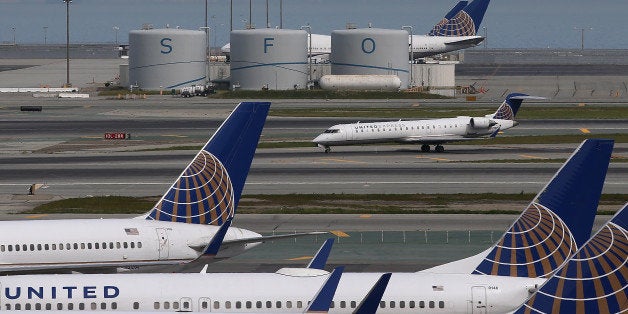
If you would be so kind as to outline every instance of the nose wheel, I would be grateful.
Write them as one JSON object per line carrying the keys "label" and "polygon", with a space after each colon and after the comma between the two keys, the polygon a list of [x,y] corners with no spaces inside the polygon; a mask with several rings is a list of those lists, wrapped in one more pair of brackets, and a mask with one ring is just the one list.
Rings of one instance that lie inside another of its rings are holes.
{"label": "nose wheel", "polygon": [[330,153],[331,149],[329,146],[325,146],[324,148],[324,152],[327,154],[328,153]]}
{"label": "nose wheel", "polygon": [[423,144],[420,149],[422,150],[420,151],[426,153],[430,151],[430,146],[427,144]]}
{"label": "nose wheel", "polygon": [[443,153],[444,151],[444,147],[442,145],[438,145],[435,147],[435,151],[438,153]]}

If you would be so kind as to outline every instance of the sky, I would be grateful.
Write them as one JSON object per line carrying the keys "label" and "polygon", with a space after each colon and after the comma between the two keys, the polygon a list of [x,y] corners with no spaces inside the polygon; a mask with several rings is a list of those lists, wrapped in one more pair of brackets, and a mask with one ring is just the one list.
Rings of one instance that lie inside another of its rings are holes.
{"label": "sky", "polygon": [[[480,28],[480,35],[484,34],[483,26],[488,36],[487,44],[488,48],[579,48],[581,44],[581,32],[578,28],[585,28],[585,48],[614,49],[628,49],[628,33],[623,20],[628,9],[628,0],[492,0]],[[412,25],[415,34],[425,34],[456,4],[456,0],[283,0],[283,28],[297,29],[306,24],[311,25],[313,33],[329,35],[334,29],[344,29],[347,23],[353,23],[360,27],[367,27],[370,22],[373,27],[399,29],[405,25]],[[70,43],[92,43],[115,42],[128,43],[128,31],[141,28],[143,24],[152,24],[155,28],[174,27],[197,29],[205,24],[205,0],[74,0],[70,5]],[[11,44],[15,35],[16,44],[51,43],[65,43],[65,3],[61,0],[0,0],[0,44]],[[230,0],[207,0],[209,25],[212,29],[210,42],[213,47],[221,46],[229,41],[230,16],[229,12]],[[249,19],[249,1],[233,0],[234,12],[233,29],[242,29]],[[252,0],[252,22],[258,28],[266,27],[266,1]],[[268,0],[270,27],[279,26],[279,0]]]}

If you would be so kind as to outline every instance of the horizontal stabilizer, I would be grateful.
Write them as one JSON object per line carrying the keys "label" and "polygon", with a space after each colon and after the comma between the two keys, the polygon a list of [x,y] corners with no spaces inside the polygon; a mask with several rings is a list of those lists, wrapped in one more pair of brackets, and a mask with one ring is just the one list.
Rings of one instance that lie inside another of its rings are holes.
{"label": "horizontal stabilizer", "polygon": [[319,235],[327,234],[327,232],[305,232],[307,233],[302,233],[284,234],[268,236],[257,237],[249,238],[244,238],[231,240],[227,240],[223,241],[223,245],[235,244],[258,243],[282,239],[293,238],[306,236]]}

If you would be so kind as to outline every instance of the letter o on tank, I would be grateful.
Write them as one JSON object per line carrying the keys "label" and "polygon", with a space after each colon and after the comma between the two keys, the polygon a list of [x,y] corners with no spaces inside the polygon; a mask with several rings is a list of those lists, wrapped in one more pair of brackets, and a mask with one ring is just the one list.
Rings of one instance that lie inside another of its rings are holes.
{"label": "letter o on tank", "polygon": [[369,37],[363,39],[361,44],[361,48],[363,52],[369,54],[374,52],[376,47],[375,40]]}

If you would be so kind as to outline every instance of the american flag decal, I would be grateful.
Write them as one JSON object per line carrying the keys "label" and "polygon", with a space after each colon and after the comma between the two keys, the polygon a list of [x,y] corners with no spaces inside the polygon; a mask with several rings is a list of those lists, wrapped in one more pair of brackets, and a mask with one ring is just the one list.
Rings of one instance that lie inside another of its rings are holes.
{"label": "american flag decal", "polygon": [[139,235],[139,232],[137,228],[126,228],[124,229],[126,234],[129,235]]}

